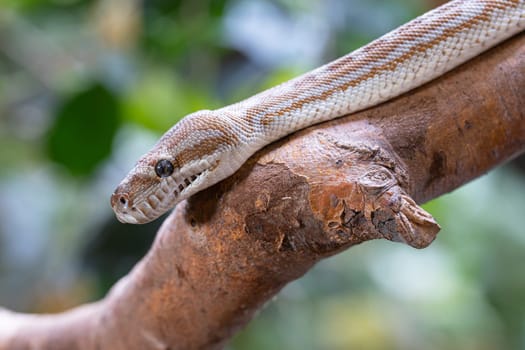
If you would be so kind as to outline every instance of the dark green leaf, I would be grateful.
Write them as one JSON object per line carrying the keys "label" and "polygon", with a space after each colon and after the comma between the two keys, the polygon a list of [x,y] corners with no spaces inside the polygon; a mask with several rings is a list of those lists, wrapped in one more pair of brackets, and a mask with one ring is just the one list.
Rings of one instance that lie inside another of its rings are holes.
{"label": "dark green leaf", "polygon": [[69,98],[57,112],[56,119],[48,137],[48,151],[51,159],[67,168],[73,175],[80,176],[90,175],[100,163],[110,154],[112,143],[120,121],[120,111],[119,104],[115,96],[107,89],[99,84],[94,84],[85,90]]}

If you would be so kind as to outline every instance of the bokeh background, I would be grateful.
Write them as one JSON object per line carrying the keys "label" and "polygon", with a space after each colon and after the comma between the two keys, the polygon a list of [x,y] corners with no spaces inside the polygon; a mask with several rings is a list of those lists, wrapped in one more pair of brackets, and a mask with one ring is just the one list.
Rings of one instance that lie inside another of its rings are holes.
{"label": "bokeh background", "polygon": [[[23,312],[56,312],[99,298],[147,252],[160,221],[144,226],[124,226],[116,221],[109,206],[109,194],[141,154],[149,148],[162,133],[184,115],[202,108],[211,109],[236,101],[326,62],[358,47],[436,5],[437,1],[395,0],[201,0],[1,0],[0,5],[0,305]],[[521,158],[458,190],[425,205],[444,228],[433,245],[421,251],[389,242],[368,242],[322,262],[302,278],[286,287],[230,344],[228,349],[525,349],[525,161]]]}

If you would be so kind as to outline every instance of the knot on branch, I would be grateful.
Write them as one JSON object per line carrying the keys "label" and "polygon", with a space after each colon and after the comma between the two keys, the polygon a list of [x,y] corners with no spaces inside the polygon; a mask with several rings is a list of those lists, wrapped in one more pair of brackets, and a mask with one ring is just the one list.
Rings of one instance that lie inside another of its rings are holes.
{"label": "knot on branch", "polygon": [[[409,182],[402,161],[397,158],[388,144],[377,133],[372,137],[369,133],[364,140],[358,134],[343,138],[332,132],[327,133],[319,133],[320,137],[331,142],[330,152],[333,156],[331,165],[318,172],[319,181],[311,180],[310,195],[310,205],[314,214],[323,223],[323,229],[332,247],[335,243],[345,248],[369,240],[382,238],[397,242],[402,242],[416,248],[426,247],[434,240],[440,228],[432,216],[416,204],[406,191]],[[313,175],[307,174],[308,179],[313,179]]]}
{"label": "knot on branch", "polygon": [[[402,242],[416,248],[422,248],[428,246],[435,238],[440,228],[431,215],[416,204],[401,187],[389,169],[375,165],[362,168],[364,175],[358,176],[352,175],[345,184],[340,185],[344,187],[343,191],[324,190],[322,184],[312,196],[312,205],[318,213],[323,213],[321,220],[325,222],[324,229],[331,241],[337,242],[342,245],[355,244],[369,240],[382,238],[397,242]],[[329,202],[329,207],[321,208],[324,202]],[[324,197],[328,196],[328,201]]]}

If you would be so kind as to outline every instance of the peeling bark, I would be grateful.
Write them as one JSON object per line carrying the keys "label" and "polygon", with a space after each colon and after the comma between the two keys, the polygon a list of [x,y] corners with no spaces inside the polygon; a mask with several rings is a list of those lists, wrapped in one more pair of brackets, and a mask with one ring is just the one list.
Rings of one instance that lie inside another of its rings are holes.
{"label": "peeling bark", "polygon": [[302,276],[319,260],[367,240],[382,238],[406,243],[419,249],[431,243],[439,229],[433,218],[416,204],[448,192],[525,150],[525,34],[521,34],[436,81],[375,108],[298,132],[258,152],[233,176],[181,203],[163,224],[150,251],[128,275],[116,284],[104,300],[55,315],[25,315],[0,310],[0,349],[218,349],[287,283]]}

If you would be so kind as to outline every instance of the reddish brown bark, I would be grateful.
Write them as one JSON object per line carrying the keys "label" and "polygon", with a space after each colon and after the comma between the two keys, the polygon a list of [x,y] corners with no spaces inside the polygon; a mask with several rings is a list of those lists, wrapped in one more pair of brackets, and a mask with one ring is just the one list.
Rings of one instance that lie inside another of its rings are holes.
{"label": "reddish brown bark", "polygon": [[57,315],[21,315],[6,311],[0,312],[0,349],[219,349],[233,333],[249,321],[257,310],[287,283],[301,276],[319,260],[363,241],[380,238],[402,241],[417,247],[424,247],[432,241],[438,230],[437,224],[410,199],[409,195],[418,202],[428,200],[453,189],[523,151],[525,147],[525,34],[521,34],[442,78],[415,91],[375,108],[299,132],[262,150],[232,177],[180,204],[160,229],[155,243],[145,258],[100,301]]}

